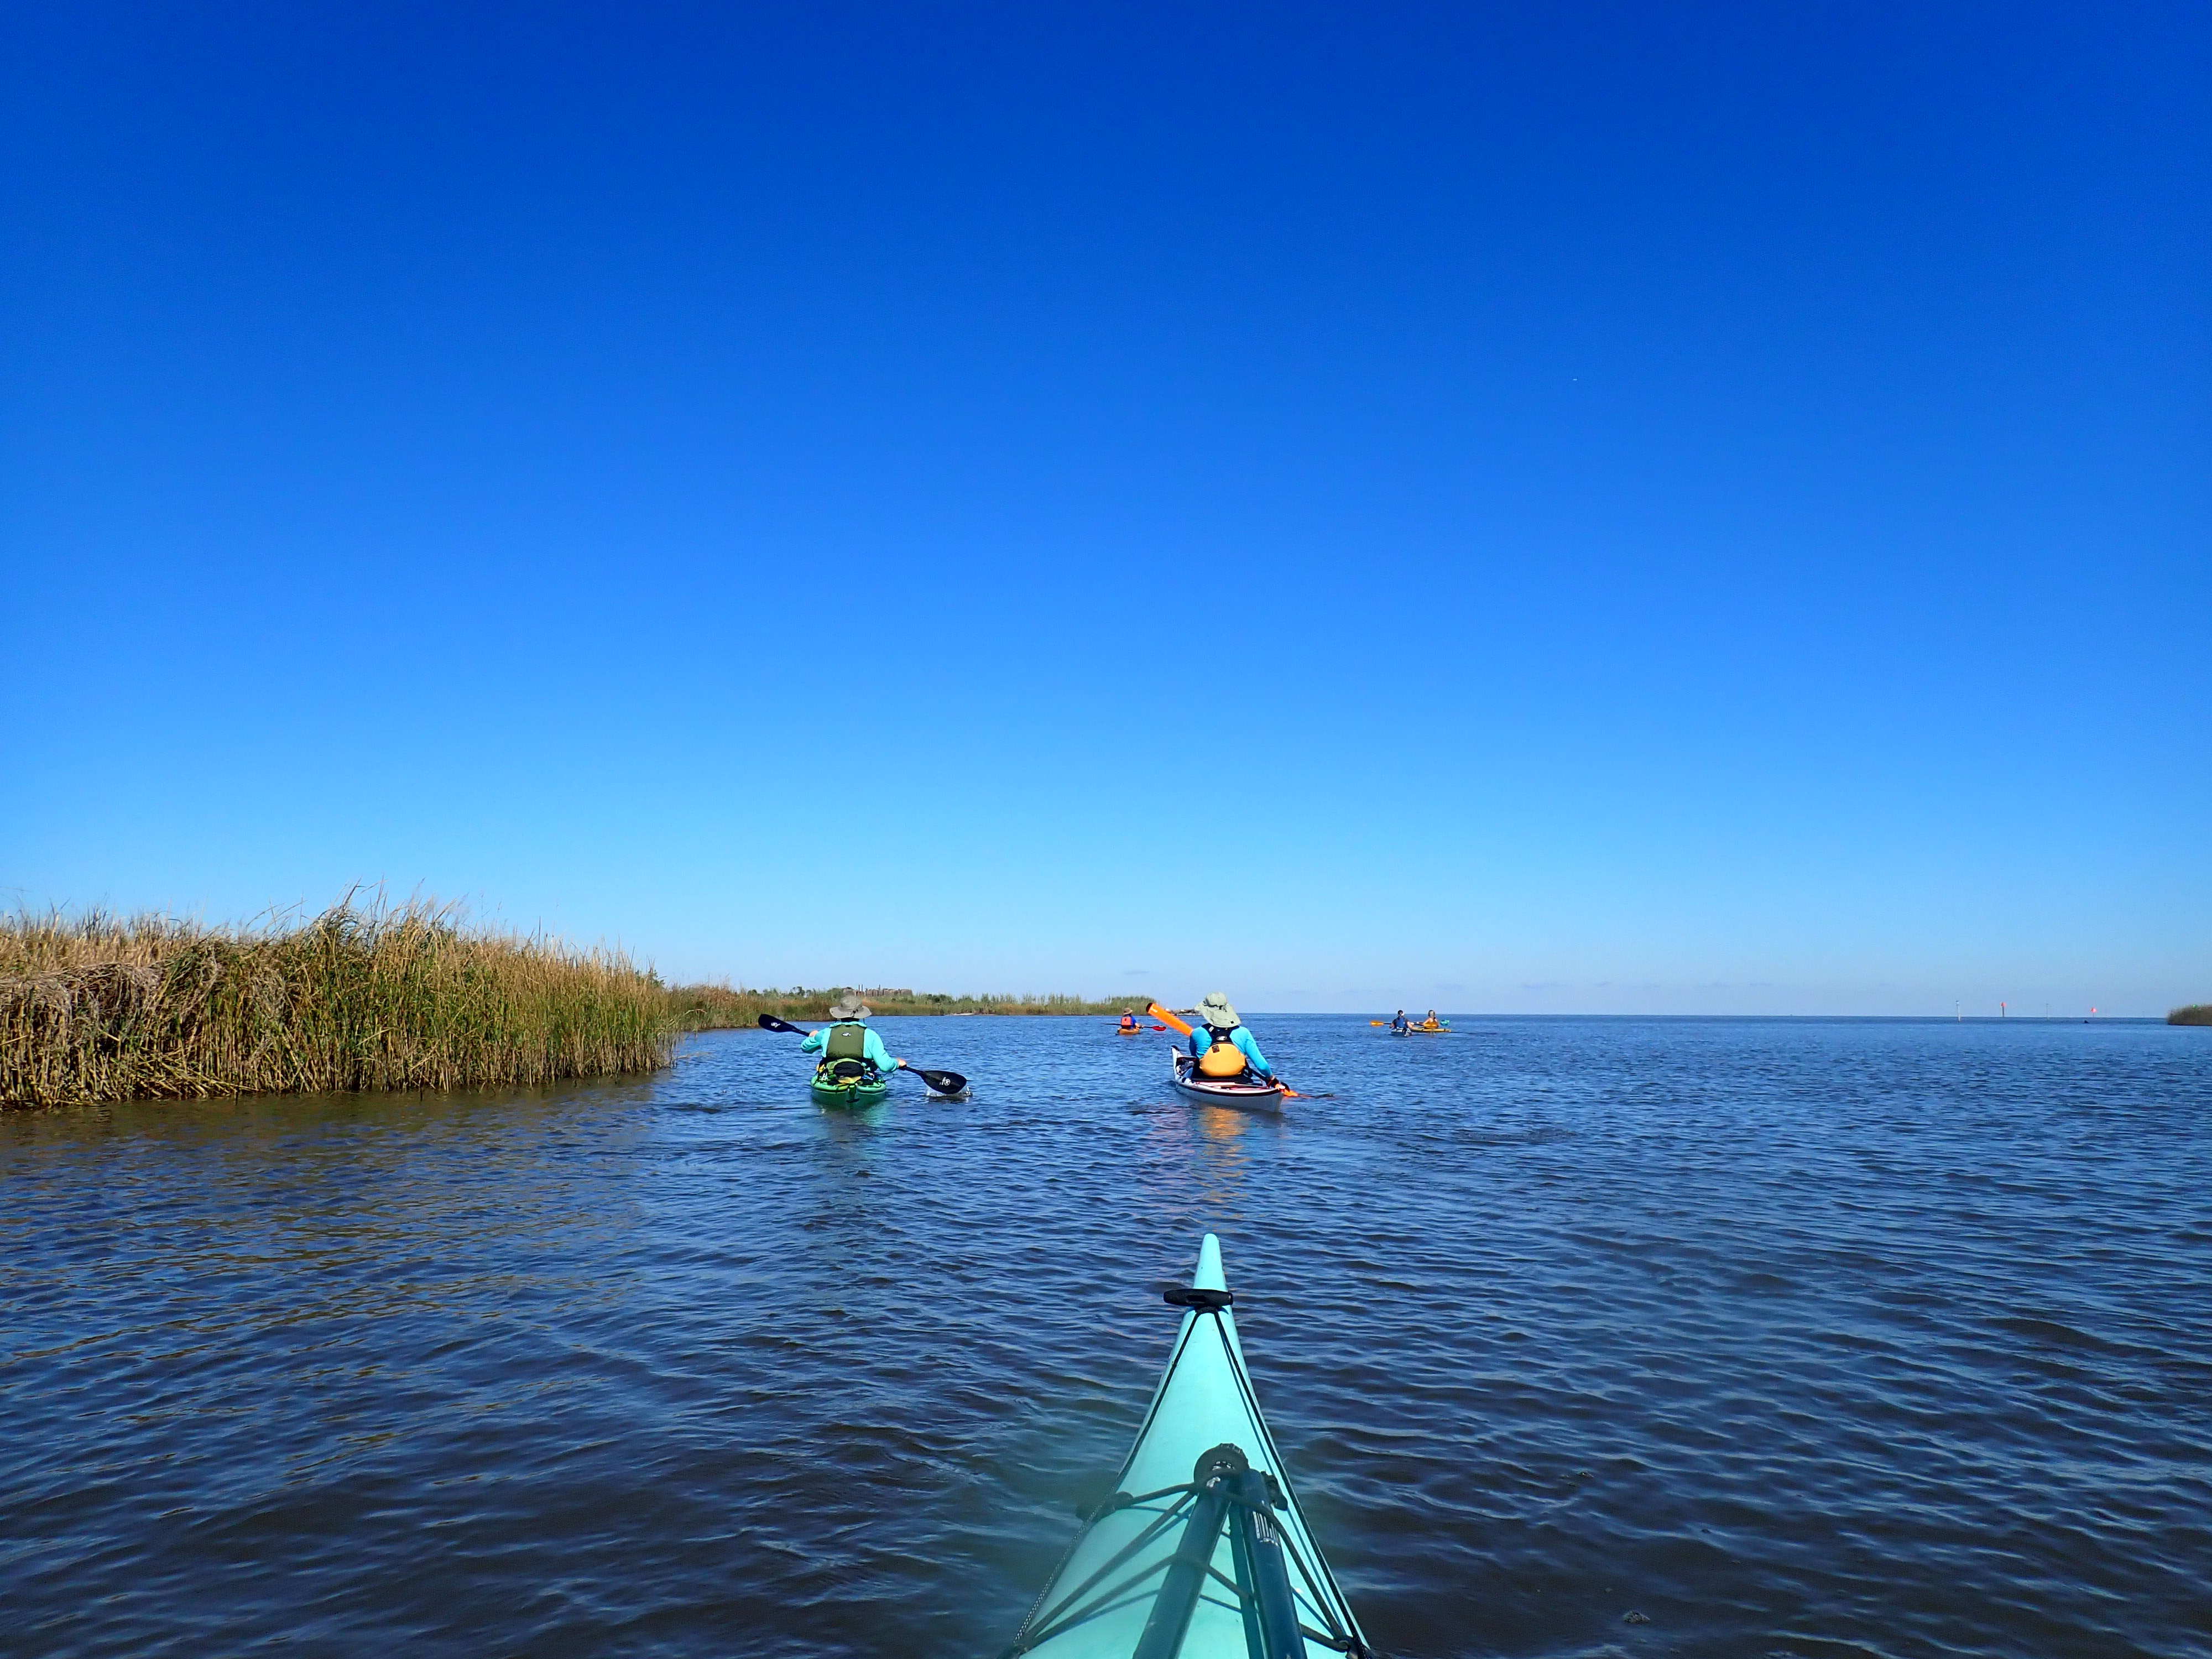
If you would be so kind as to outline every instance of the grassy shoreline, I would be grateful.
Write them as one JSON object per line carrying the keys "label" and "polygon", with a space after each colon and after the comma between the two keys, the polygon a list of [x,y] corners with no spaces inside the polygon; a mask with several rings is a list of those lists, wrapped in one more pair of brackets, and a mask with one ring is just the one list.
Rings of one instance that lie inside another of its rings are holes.
{"label": "grassy shoreline", "polygon": [[2197,1004],[2181,1006],[2171,1010],[2166,1017],[2168,1024],[2212,1026],[2212,1004]]}
{"label": "grassy shoreline", "polygon": [[879,1015],[1101,1015],[1145,1004],[1055,995],[955,996],[890,988],[752,990],[725,985],[669,986],[619,951],[468,927],[455,908],[418,902],[398,907],[346,902],[313,919],[277,920],[258,927],[212,927],[164,916],[0,915],[0,1107],[54,1107],[143,1098],[202,1098],[265,1093],[467,1089],[647,1072],[668,1065],[677,1037],[687,1032],[755,1024],[763,1012],[796,1022],[826,1020],[830,1004],[857,994]]}
{"label": "grassy shoreline", "polygon": [[787,991],[749,989],[720,983],[670,988],[665,994],[678,1029],[685,1032],[752,1026],[763,1012],[795,1023],[827,1020],[832,1004],[856,996],[877,1016],[1010,1015],[1029,1016],[1117,1016],[1125,1007],[1142,1012],[1148,999],[1095,1000],[1060,994],[949,995],[888,988],[795,988]]}
{"label": "grassy shoreline", "polygon": [[618,951],[465,927],[453,909],[418,902],[396,908],[343,902],[317,917],[252,928],[212,928],[166,916],[0,916],[0,1106],[61,1106],[144,1097],[195,1098],[263,1093],[406,1089],[451,1090],[641,1072],[667,1064],[675,1034],[660,985]]}

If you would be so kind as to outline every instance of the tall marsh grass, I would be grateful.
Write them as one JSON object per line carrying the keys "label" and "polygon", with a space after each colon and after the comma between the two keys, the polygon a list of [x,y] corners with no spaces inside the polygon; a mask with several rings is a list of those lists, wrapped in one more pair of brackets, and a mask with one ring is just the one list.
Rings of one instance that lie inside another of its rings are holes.
{"label": "tall marsh grass", "polygon": [[664,988],[618,952],[467,927],[452,909],[420,902],[395,907],[346,902],[311,920],[256,928],[212,928],[165,916],[24,915],[0,918],[0,1104],[50,1106],[148,1097],[202,1097],[262,1092],[462,1088],[646,1071],[667,1063],[673,1029]]}
{"label": "tall marsh grass", "polygon": [[2171,1010],[2167,1017],[2167,1023],[2171,1024],[2212,1026],[2212,1003],[2185,1006]]}

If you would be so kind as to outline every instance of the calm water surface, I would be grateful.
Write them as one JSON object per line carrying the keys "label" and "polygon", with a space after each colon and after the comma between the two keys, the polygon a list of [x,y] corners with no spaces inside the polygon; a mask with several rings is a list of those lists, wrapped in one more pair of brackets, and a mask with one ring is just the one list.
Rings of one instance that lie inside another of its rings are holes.
{"label": "calm water surface", "polygon": [[1165,1040],[1069,1020],[884,1021],[894,1050],[978,1079],[968,1103],[905,1099],[859,1117],[811,1107],[793,1039],[718,1033],[654,1080],[502,1096],[289,1099],[0,1119],[0,1649],[28,1654],[800,1655],[988,1656],[1000,1649],[1126,1447],[1175,1328],[1152,1285],[1186,1273],[1202,1230],[1221,1232],[1256,1381],[1322,1540],[1370,1633],[1390,1655],[2208,1655],[2212,1642],[2212,1031],[2149,1026],[1772,1022],[1489,1021],[1449,1039],[1389,1040],[1358,1019],[1259,1018],[1261,1041],[1313,1099],[1276,1121],[1186,1107],[1164,1088]]}

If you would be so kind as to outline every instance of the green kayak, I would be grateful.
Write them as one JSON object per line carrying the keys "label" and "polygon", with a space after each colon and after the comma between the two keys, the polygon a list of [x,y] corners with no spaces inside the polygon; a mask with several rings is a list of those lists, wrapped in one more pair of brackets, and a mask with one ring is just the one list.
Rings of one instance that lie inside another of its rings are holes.
{"label": "green kayak", "polygon": [[1191,1287],[1168,1291],[1166,1300],[1188,1309],[1164,1373],[1115,1486],[1057,1567],[1002,1659],[1030,1655],[1068,1659],[1369,1659],[1365,1639],[1308,1529],[1277,1449],[1265,1425],[1239,1346],[1217,1237],[1206,1235]]}
{"label": "green kayak", "polygon": [[848,1107],[874,1105],[884,1100],[890,1091],[890,1076],[851,1061],[825,1062],[817,1066],[811,1085],[813,1099],[818,1103]]}

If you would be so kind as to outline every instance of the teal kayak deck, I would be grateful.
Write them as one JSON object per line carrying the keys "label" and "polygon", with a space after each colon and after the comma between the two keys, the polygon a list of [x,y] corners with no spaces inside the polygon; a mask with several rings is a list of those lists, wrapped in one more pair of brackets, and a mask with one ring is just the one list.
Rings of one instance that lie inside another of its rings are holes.
{"label": "teal kayak deck", "polygon": [[1335,1655],[1367,1656],[1364,1637],[1308,1528],[1279,1451],[1264,1421],[1239,1345],[1217,1237],[1206,1235],[1190,1291],[1170,1294],[1188,1308],[1166,1368],[1107,1505],[1093,1516],[1038,1598],[1005,1659],[1031,1654],[1060,1659],[1322,1659]]}

